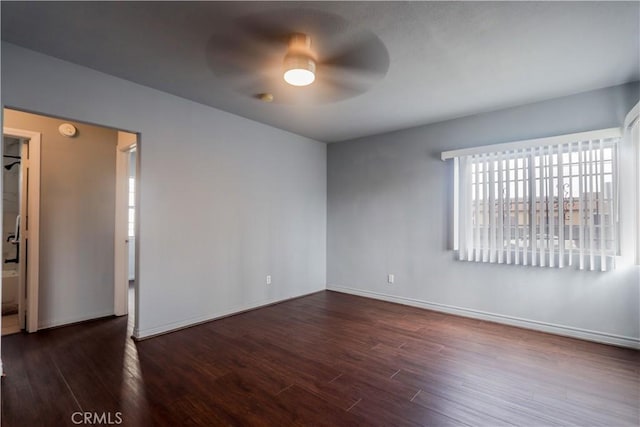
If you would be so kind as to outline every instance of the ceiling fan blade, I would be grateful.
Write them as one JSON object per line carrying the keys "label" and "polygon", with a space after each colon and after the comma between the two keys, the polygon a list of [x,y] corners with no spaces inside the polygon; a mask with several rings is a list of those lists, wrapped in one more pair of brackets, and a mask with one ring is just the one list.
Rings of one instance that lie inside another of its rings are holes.
{"label": "ceiling fan blade", "polygon": [[263,73],[246,78],[241,81],[237,79],[235,87],[237,91],[255,99],[260,99],[260,95],[267,93],[273,95],[273,104],[288,104],[309,105],[329,103],[357,96],[367,91],[376,80],[363,78],[361,74],[342,70],[335,72],[326,72],[318,77],[314,83],[306,87],[294,87],[284,82],[280,72]]}
{"label": "ceiling fan blade", "polygon": [[327,83],[335,87],[342,88],[350,92],[351,95],[363,93],[367,91],[378,80],[376,76],[370,75],[360,72],[356,72],[340,69],[336,69],[329,71],[325,70],[319,80],[319,81]]}
{"label": "ceiling fan blade", "polygon": [[250,37],[259,43],[274,44],[286,47],[293,33],[303,33],[309,35],[314,42],[326,39],[333,34],[344,32],[347,26],[347,21],[340,16],[314,9],[284,8],[249,15],[239,18],[234,25],[237,29]]}
{"label": "ceiling fan blade", "polygon": [[295,32],[288,28],[288,26],[264,20],[257,16],[251,15],[242,18],[238,20],[236,26],[237,30],[241,32],[256,43],[262,46],[267,45],[276,45],[286,48],[291,33]]}
{"label": "ceiling fan blade", "polygon": [[365,92],[366,89],[355,84],[334,80],[326,79],[318,81],[317,91],[314,95],[314,100],[318,103],[329,103],[336,102],[341,100],[355,97]]}
{"label": "ceiling fan blade", "polygon": [[256,70],[260,70],[272,65],[271,62],[281,54],[279,51],[275,52],[265,46],[257,45],[245,36],[230,34],[232,35],[220,35],[212,37],[209,41],[206,48],[206,59],[211,70],[219,77],[231,78],[242,77],[243,74],[255,74]]}
{"label": "ceiling fan blade", "polygon": [[367,72],[382,77],[387,73],[390,63],[390,59],[386,48],[380,39],[372,33],[362,34],[338,51],[319,61],[324,66]]}

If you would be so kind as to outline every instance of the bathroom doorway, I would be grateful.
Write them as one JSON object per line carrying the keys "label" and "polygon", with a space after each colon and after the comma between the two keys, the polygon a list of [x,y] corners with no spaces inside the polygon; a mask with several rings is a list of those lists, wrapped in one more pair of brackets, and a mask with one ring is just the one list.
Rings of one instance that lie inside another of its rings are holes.
{"label": "bathroom doorway", "polygon": [[[136,211],[129,201],[138,206],[139,193],[130,182],[137,182],[132,176],[138,170],[140,147],[138,134],[108,127],[4,108],[5,134],[12,136],[7,130],[28,129],[42,142],[42,157],[38,162],[42,178],[35,176],[27,181],[38,188],[42,208],[37,221],[27,216],[34,229],[26,234],[20,234],[20,262],[17,266],[22,266],[22,251],[24,246],[33,254],[31,243],[23,244],[23,237],[40,238],[41,245],[36,255],[28,265],[39,269],[34,276],[30,271],[24,275],[27,281],[37,278],[34,285],[24,288],[26,294],[34,290],[40,291],[26,303],[27,311],[38,315],[32,329],[28,319],[24,328],[28,332],[117,315],[128,315],[132,328],[136,324],[138,275],[134,264],[133,283],[129,279],[130,254],[139,252]],[[3,235],[14,229],[5,222]],[[29,163],[20,158],[23,173]],[[133,221],[129,221],[129,209],[133,212]],[[122,215],[122,222],[113,217]],[[136,235],[130,238],[129,228]],[[38,305],[29,310],[31,302]],[[30,146],[33,138],[27,138]],[[121,199],[124,209],[119,208]]]}
{"label": "bathroom doorway", "polygon": [[3,154],[3,228],[4,232],[2,245],[3,251],[2,286],[2,335],[12,334],[20,331],[19,313],[20,309],[19,290],[19,261],[20,249],[19,237],[21,173],[21,155],[22,139],[3,135]]}
{"label": "bathroom doorway", "polygon": [[37,330],[38,263],[29,260],[37,260],[39,245],[38,229],[39,215],[39,186],[40,134],[23,130],[4,128],[3,133],[2,151],[3,157],[3,210],[2,302],[2,335],[12,334],[24,329],[32,332]]}

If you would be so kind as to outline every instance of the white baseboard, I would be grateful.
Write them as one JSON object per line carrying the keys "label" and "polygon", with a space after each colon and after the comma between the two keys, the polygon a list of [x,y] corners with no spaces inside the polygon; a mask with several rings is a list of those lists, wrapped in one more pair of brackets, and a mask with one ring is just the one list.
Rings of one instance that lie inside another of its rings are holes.
{"label": "white baseboard", "polygon": [[472,318],[490,321],[553,334],[624,347],[640,349],[640,339],[584,329],[521,318],[437,303],[402,297],[328,284],[327,290],[361,296],[391,302]]}
{"label": "white baseboard", "polygon": [[194,317],[174,322],[167,323],[156,327],[141,329],[133,329],[133,338],[136,340],[144,340],[159,335],[174,332],[181,329],[192,327],[197,325],[244,312],[298,298],[313,294],[325,290],[324,287],[310,292],[298,295],[294,295],[278,299],[271,299],[237,306],[218,312]]}
{"label": "white baseboard", "polygon": [[38,322],[38,330],[46,329],[61,326],[71,325],[71,324],[97,319],[114,315],[113,311],[106,311],[102,312],[98,312],[86,315],[61,319],[52,319]]}

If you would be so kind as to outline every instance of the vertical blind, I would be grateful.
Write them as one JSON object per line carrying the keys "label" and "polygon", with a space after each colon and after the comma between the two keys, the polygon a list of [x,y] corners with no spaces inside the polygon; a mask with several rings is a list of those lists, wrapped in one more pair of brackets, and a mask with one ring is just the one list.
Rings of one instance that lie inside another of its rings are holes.
{"label": "vertical blind", "polygon": [[559,137],[490,146],[484,148],[443,153],[443,158],[454,157],[456,178],[456,244],[460,260],[561,268],[569,265],[581,269],[606,271],[614,268],[618,247],[618,219],[617,146],[620,139],[619,129]]}

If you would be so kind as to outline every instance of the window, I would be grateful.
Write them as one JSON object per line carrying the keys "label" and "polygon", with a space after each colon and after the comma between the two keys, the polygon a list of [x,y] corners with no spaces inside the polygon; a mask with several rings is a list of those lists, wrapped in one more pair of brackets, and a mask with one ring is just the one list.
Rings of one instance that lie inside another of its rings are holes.
{"label": "window", "polygon": [[455,237],[460,260],[470,261],[556,267],[574,266],[583,269],[607,271],[613,268],[618,250],[617,145],[620,138],[620,129],[600,131],[443,153],[443,158],[454,158],[456,167],[456,224]]}

